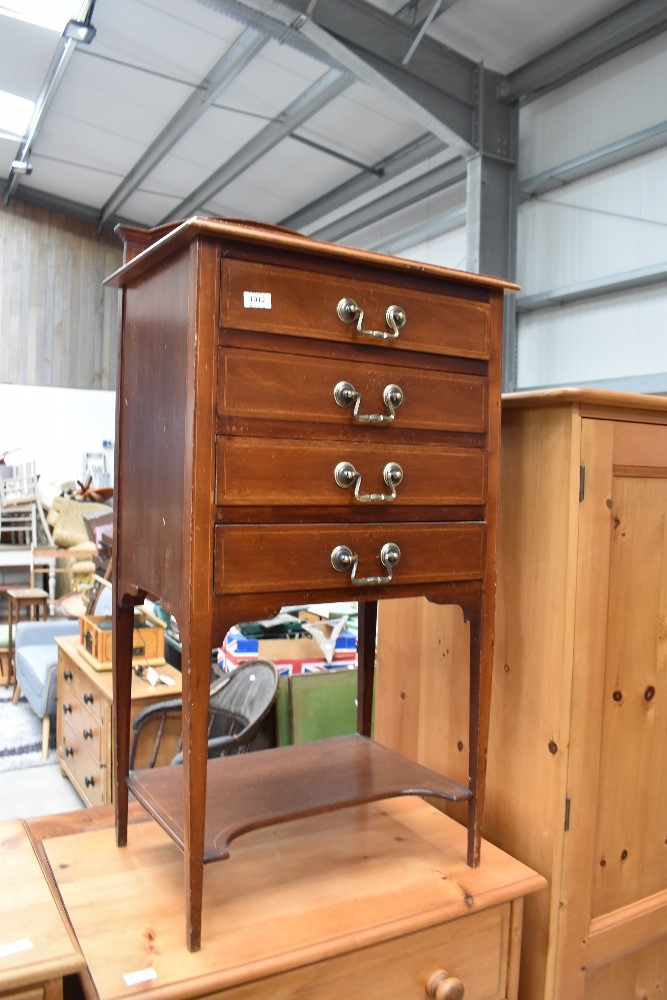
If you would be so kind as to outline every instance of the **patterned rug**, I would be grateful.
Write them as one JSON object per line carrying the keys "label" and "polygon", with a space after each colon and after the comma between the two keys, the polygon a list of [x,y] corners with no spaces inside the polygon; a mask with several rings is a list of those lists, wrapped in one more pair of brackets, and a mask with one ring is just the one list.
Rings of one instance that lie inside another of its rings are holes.
{"label": "patterned rug", "polygon": [[15,706],[11,703],[13,688],[0,686],[0,771],[6,771],[56,762],[55,740],[56,741],[55,727],[52,726],[49,755],[47,760],[43,762],[41,753],[42,733],[42,722],[33,712],[23,695]]}

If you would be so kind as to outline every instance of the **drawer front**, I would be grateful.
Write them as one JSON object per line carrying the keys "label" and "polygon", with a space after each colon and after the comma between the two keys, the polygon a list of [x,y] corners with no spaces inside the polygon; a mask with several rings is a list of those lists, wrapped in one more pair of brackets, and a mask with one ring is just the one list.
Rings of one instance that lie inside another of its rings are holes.
{"label": "drawer front", "polygon": [[[398,522],[386,525],[317,524],[292,526],[274,525],[215,525],[215,551],[214,586],[216,595],[322,590],[337,590],[353,593],[354,589],[370,578],[378,588],[481,579],[485,544],[485,525],[481,523],[450,524],[434,523],[423,525]],[[356,571],[350,561],[338,560],[343,566],[337,571],[332,563],[332,555],[341,545],[358,557]],[[399,546],[401,558],[392,566],[390,559],[383,565],[380,555],[386,544]]]}
{"label": "drawer front", "polygon": [[351,506],[372,509],[378,519],[389,503],[392,507],[418,504],[424,507],[441,506],[482,505],[486,497],[486,454],[481,450],[393,444],[380,437],[372,444],[350,441],[331,444],[257,438],[220,437],[217,443],[216,505],[326,506],[346,510]]}
{"label": "drawer front", "polygon": [[507,997],[508,961],[510,937],[510,903],[462,918],[431,928],[276,975],[259,983],[249,983],[214,994],[222,1000],[253,1000],[261,995],[277,1000],[290,1000],[295,997],[312,997],[318,1000],[337,1000],[345,996],[367,1000],[426,1000],[426,984],[433,973],[441,968],[462,981],[466,1000],[503,1000]]}
{"label": "drawer front", "polygon": [[64,765],[73,781],[79,788],[91,805],[100,805],[105,804],[105,797],[106,769],[100,764],[99,757],[95,758],[84,745],[77,732],[66,723],[63,729],[63,736],[59,752]]}
{"label": "drawer front", "polygon": [[[308,435],[319,425],[332,425],[341,429],[371,428],[379,435],[391,429],[483,434],[487,425],[488,385],[485,377],[403,367],[399,364],[376,364],[238,349],[220,348],[217,409],[219,417],[232,419],[237,423],[244,420],[295,421],[300,425],[299,434]],[[394,385],[399,388],[402,401],[394,410],[394,420],[385,399]],[[350,398],[335,392],[341,384],[351,386],[356,394],[352,403],[342,405],[336,400]],[[357,396],[360,400],[356,417]]]}
{"label": "drawer front", "polygon": [[102,724],[99,717],[84,707],[77,697],[68,696],[66,690],[59,709],[63,716],[64,732],[68,741],[72,741],[86,748],[89,754],[98,762],[102,760]]}
{"label": "drawer front", "polygon": [[89,678],[68,661],[64,661],[60,664],[62,687],[62,697],[64,701],[80,701],[91,715],[101,722],[102,716],[102,697],[92,684]]}
{"label": "drawer front", "polygon": [[[479,298],[413,289],[392,285],[390,280],[381,283],[331,274],[318,274],[291,268],[230,259],[224,259],[222,265],[220,317],[222,326],[245,331],[258,331],[345,343],[375,344],[379,349],[406,350],[487,360],[490,353],[490,307],[488,302]],[[387,310],[393,306],[400,307],[405,316],[405,323],[391,340],[362,334],[357,331],[357,322],[344,322],[338,315],[339,302],[348,299],[363,310],[362,330],[382,335],[395,333],[387,318]]]}

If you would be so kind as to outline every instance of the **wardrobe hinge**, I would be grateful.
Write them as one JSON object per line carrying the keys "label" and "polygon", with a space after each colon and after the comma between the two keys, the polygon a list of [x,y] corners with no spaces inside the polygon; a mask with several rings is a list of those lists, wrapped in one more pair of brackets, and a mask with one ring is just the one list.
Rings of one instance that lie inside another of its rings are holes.
{"label": "wardrobe hinge", "polygon": [[564,829],[567,833],[570,827],[570,810],[571,802],[569,797],[566,797],[565,802],[565,808]]}
{"label": "wardrobe hinge", "polygon": [[580,466],[579,492],[579,500],[581,503],[584,499],[585,491],[585,467],[582,463]]}

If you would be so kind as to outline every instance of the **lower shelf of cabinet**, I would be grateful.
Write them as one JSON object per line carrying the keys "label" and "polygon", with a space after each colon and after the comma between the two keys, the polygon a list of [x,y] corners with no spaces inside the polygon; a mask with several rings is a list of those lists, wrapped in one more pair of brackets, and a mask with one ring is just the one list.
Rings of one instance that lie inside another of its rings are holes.
{"label": "lower shelf of cabinet", "polygon": [[[372,801],[404,795],[423,795],[454,801],[471,799],[470,790],[431,770],[415,763],[363,736],[351,735],[208,761],[204,857],[205,863],[229,857],[228,844],[241,833],[293,819]],[[129,790],[183,850],[184,844],[183,768],[170,766],[132,773],[128,780]]]}

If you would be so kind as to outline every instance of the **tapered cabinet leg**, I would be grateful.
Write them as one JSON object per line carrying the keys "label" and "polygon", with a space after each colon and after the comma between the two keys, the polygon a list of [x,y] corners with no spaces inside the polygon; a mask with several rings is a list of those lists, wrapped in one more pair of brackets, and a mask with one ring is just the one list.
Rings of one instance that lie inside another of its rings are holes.
{"label": "tapered cabinet leg", "polygon": [[365,736],[371,736],[373,703],[375,661],[376,653],[377,601],[366,601],[359,604],[358,665],[357,731]]}
{"label": "tapered cabinet leg", "polygon": [[484,628],[484,614],[481,619],[475,618],[470,622],[470,715],[469,730],[470,752],[470,786],[474,796],[469,804],[468,833],[468,864],[472,867],[477,867],[480,862],[480,847],[486,773],[492,670],[492,643],[490,630]]}
{"label": "tapered cabinet leg", "polygon": [[129,769],[133,634],[134,624],[134,604],[126,598],[119,603],[114,600],[113,611],[113,697],[114,795],[116,830],[116,839],[118,846],[125,846],[127,842],[128,800],[127,778]]}
{"label": "tapered cabinet leg", "polygon": [[183,702],[183,739],[184,857],[186,900],[186,944],[189,951],[198,951],[201,947],[204,839],[205,831],[210,671],[212,642],[210,622],[204,625],[193,625],[181,632],[182,646]]}

